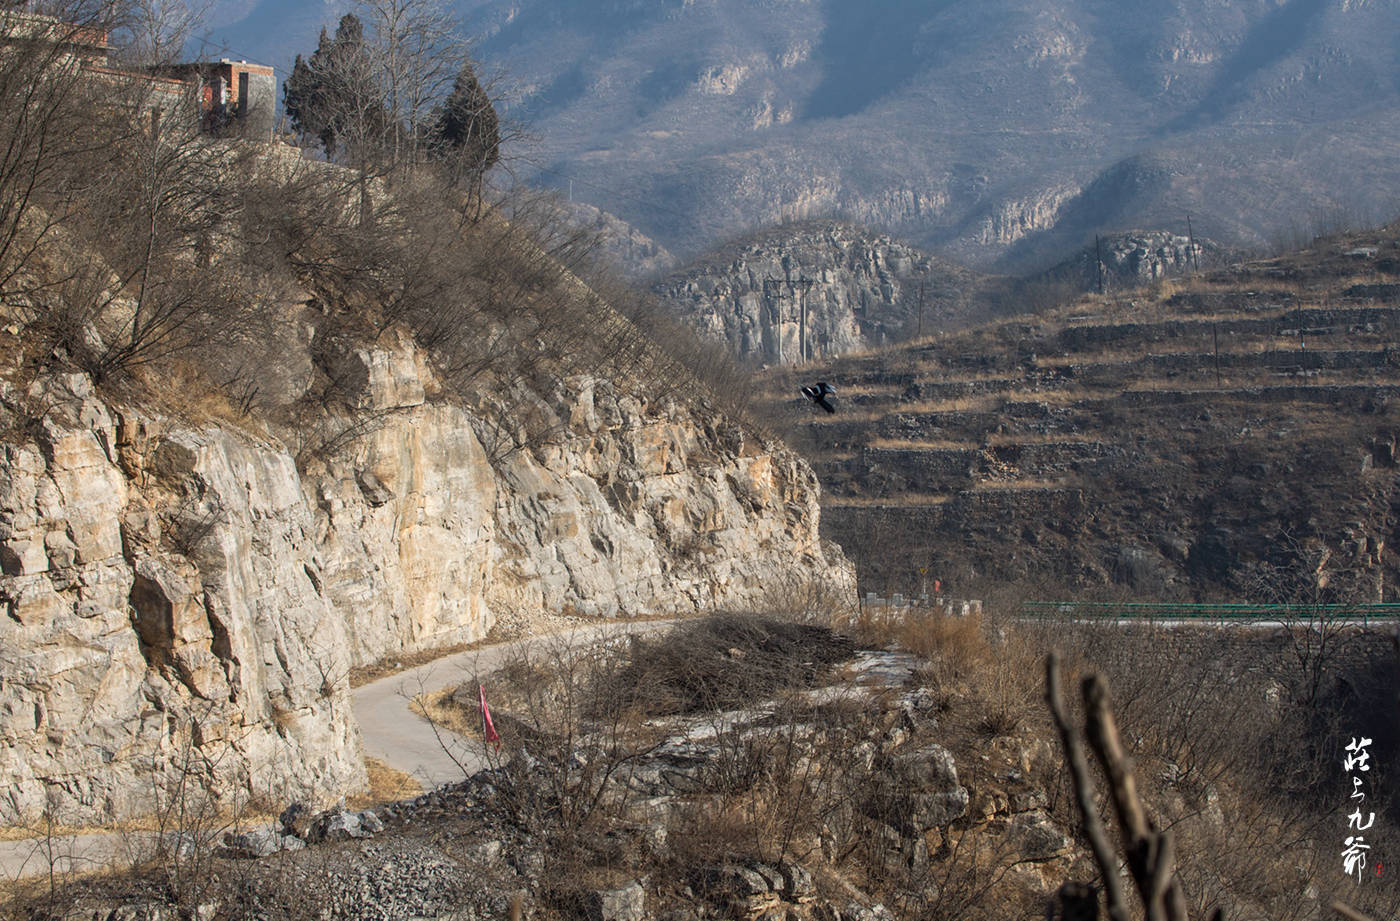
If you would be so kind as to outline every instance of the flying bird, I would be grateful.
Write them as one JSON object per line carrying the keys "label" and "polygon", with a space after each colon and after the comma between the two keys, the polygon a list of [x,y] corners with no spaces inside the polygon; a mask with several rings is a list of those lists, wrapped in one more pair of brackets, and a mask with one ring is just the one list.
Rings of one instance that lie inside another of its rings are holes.
{"label": "flying bird", "polygon": [[804,386],[800,389],[803,395],[830,413],[836,412],[834,406],[828,401],[827,397],[834,397],[836,390],[824,382],[819,382],[813,387]]}

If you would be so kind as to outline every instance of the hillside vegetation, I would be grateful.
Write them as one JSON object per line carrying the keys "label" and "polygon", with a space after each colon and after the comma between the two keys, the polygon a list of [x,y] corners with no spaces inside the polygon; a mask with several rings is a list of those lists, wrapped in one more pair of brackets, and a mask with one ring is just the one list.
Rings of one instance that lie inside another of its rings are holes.
{"label": "hillside vegetation", "polygon": [[[1400,302],[1396,227],[1321,240],[1309,249],[1106,297],[1089,296],[1055,311],[1012,319],[769,377],[768,392],[824,481],[825,526],[856,560],[869,590],[917,593],[923,580],[941,579],[960,594],[999,592],[1014,584],[1029,597],[1072,598],[1119,593],[1139,599],[1280,601],[1395,600],[1396,454],[1400,360],[1393,349]],[[813,413],[796,398],[798,384],[821,379],[838,387],[839,413]]]}
{"label": "hillside vegetation", "polygon": [[201,792],[221,811],[296,798],[318,804],[360,791],[368,780],[348,683],[351,670],[481,639],[498,623],[517,631],[550,616],[605,618],[688,613],[750,603],[817,578],[848,594],[853,577],[839,550],[819,540],[816,478],[798,456],[746,420],[713,355],[621,291],[606,298],[571,271],[585,249],[543,195],[481,200],[473,176],[388,156],[372,137],[358,140],[349,165],[323,162],[281,144],[250,144],[201,134],[188,98],[157,100],[158,83],[137,72],[91,72],[65,51],[75,36],[0,59],[0,150],[0,305],[0,712],[24,715],[0,724],[0,821],[18,826],[98,824],[150,814],[176,789]]}
{"label": "hillside vegetation", "polygon": [[[1201,630],[1061,624],[1050,626],[915,613],[907,619],[852,619],[844,607],[816,607],[795,622],[781,600],[761,613],[697,619],[655,636],[546,641],[520,647],[502,668],[439,695],[431,709],[459,732],[479,739],[481,684],[488,686],[500,745],[485,747],[490,767],[423,795],[360,812],[290,807],[277,819],[189,812],[173,827],[196,830],[194,842],[120,876],[0,890],[0,916],[9,919],[168,917],[183,912],[232,921],[342,919],[489,919],[514,915],[551,921],[638,921],[647,917],[808,921],[977,921],[1015,917],[1104,918],[1099,894],[1109,877],[1138,866],[1126,827],[1095,860],[1082,823],[1094,800],[1071,782],[1044,698],[1047,650],[1057,649],[1061,681],[1085,678],[1084,713],[1117,722],[1111,736],[1129,758],[1139,824],[1174,845],[1141,879],[1169,884],[1181,918],[1241,917],[1296,921],[1329,917],[1333,898],[1386,918],[1400,903],[1394,878],[1381,873],[1393,803],[1395,659],[1389,638],[1359,629],[1333,633],[1316,683],[1298,655],[1310,643],[1307,631]],[[1359,736],[1369,740],[1363,821],[1380,860],[1349,869],[1339,857],[1343,747]],[[1088,694],[1096,670],[1111,690],[1107,699]],[[838,633],[807,618],[830,616],[842,627]],[[1102,754],[1102,736],[1090,730],[1085,745]],[[1077,727],[1081,711],[1073,701],[1064,718]]]}

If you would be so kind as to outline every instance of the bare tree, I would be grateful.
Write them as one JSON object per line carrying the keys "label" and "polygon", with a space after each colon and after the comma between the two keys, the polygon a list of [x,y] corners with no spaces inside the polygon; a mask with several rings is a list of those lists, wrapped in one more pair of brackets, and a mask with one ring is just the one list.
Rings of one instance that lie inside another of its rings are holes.
{"label": "bare tree", "polygon": [[117,59],[122,66],[135,69],[174,64],[180,60],[186,43],[203,22],[211,2],[193,3],[182,0],[127,0],[128,6],[114,35],[117,46]]}
{"label": "bare tree", "polygon": [[[333,37],[323,31],[317,51],[306,59],[298,57],[286,87],[285,103],[290,118],[302,134],[319,142],[329,157],[342,160],[364,173],[407,175],[432,146],[434,130],[464,71],[470,72],[466,41],[461,37],[458,20],[437,0],[358,0],[355,12],[342,17]],[[461,86],[454,112],[464,115],[463,99],[474,87],[484,97],[479,84]],[[471,115],[481,120],[490,100],[483,107],[474,96]]]}
{"label": "bare tree", "polygon": [[[1106,778],[1118,820],[1124,855],[1147,921],[1187,921],[1186,901],[1176,877],[1175,839],[1170,831],[1159,831],[1149,818],[1138,793],[1131,762],[1121,744],[1104,679],[1093,674],[1084,680],[1082,687],[1086,717],[1084,732]],[[1046,697],[1063,745],[1085,831],[1105,888],[1108,918],[1112,921],[1128,921],[1132,918],[1117,856],[1100,817],[1093,782],[1079,733],[1072,725],[1062,696],[1058,655],[1051,653],[1046,662]],[[1072,910],[1085,919],[1097,917],[1097,896],[1080,885],[1063,888],[1059,896],[1067,918]],[[1218,921],[1224,916],[1217,911],[1213,916]]]}
{"label": "bare tree", "polygon": [[83,224],[80,235],[102,259],[98,264],[85,259],[66,284],[58,331],[76,357],[97,376],[164,358],[174,351],[225,334],[243,313],[231,275],[207,270],[215,236],[237,215],[240,149],[203,138],[194,117],[193,88],[170,81],[129,78],[112,83],[113,118],[141,126],[136,130],[111,132],[107,141],[111,156],[102,186],[90,190],[82,205]]}
{"label": "bare tree", "polygon": [[122,20],[121,0],[63,0],[34,11],[12,5],[0,9],[0,296],[27,300],[55,279],[33,272],[37,260],[58,238],[60,228],[74,217],[86,191],[101,182],[108,139],[96,127],[101,115],[93,110],[93,85],[87,65],[104,57],[109,33]]}
{"label": "bare tree", "polygon": [[467,54],[467,46],[459,31],[459,22],[439,0],[358,0],[357,7],[371,28],[370,59],[378,75],[384,110],[388,116],[390,162],[406,168],[417,162],[428,135],[431,112],[447,98]]}

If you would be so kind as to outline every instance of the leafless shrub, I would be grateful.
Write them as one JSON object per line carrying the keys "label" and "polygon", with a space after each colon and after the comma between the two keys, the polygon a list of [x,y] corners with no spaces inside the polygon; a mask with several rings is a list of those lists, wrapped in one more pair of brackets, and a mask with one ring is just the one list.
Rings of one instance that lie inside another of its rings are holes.
{"label": "leafless shrub", "polygon": [[816,576],[786,573],[774,577],[756,603],[754,613],[766,617],[840,629],[845,629],[858,617],[859,608],[853,593],[843,590],[833,581]]}
{"label": "leafless shrub", "polygon": [[192,558],[216,529],[227,522],[227,512],[217,500],[204,500],[192,494],[187,494],[164,516],[165,522],[162,533],[176,551],[188,558]]}
{"label": "leafless shrub", "polygon": [[[1087,718],[1084,732],[1106,776],[1118,820],[1126,861],[1147,919],[1186,921],[1186,898],[1174,878],[1176,858],[1172,833],[1159,831],[1148,818],[1138,795],[1133,768],[1122,748],[1105,683],[1095,675],[1084,680],[1083,691]],[[1052,653],[1046,664],[1046,694],[1065,752],[1066,761],[1074,780],[1076,798],[1106,893],[1108,917],[1114,921],[1131,919],[1119,864],[1101,819],[1084,748],[1077,729],[1072,726],[1062,697],[1058,657]],[[1223,913],[1213,916],[1223,921]]]}
{"label": "leafless shrub", "polygon": [[122,3],[74,0],[44,5],[41,12],[10,4],[0,15],[0,33],[6,37],[6,50],[0,57],[0,199],[0,291],[7,299],[31,295],[53,283],[41,269],[50,247],[80,211],[86,193],[104,182],[104,166],[111,164],[104,109],[92,105],[96,96],[79,51],[119,23],[124,9]]}
{"label": "leafless shrub", "polygon": [[850,658],[855,649],[850,641],[819,626],[744,615],[720,614],[680,625],[659,640],[637,639],[635,653],[617,674],[612,688],[630,697],[649,714],[716,712],[741,708],[754,702],[770,699],[787,690],[814,686],[835,664]]}
{"label": "leafless shrub", "polygon": [[[1076,647],[1078,662],[1099,661],[1115,689],[1113,710],[1122,727],[1121,750],[1138,763],[1136,787],[1143,799],[1161,804],[1146,809],[1159,828],[1175,835],[1176,878],[1189,914],[1203,917],[1218,906],[1288,918],[1312,917],[1313,905],[1305,893],[1339,885],[1341,867],[1332,850],[1338,811],[1347,803],[1330,797],[1340,770],[1338,752],[1352,724],[1383,726],[1389,722],[1366,717],[1358,699],[1342,710],[1328,694],[1312,706],[1288,691],[1289,637],[1253,631],[1128,630],[1105,626],[1063,632],[1056,644]],[[1371,880],[1364,897],[1367,905],[1386,905],[1396,897],[1389,881]],[[1349,684],[1357,688],[1364,683],[1353,649]],[[1369,699],[1393,701],[1394,669],[1386,664],[1388,692]],[[1376,806],[1378,817],[1388,806],[1385,796]],[[1307,714],[1327,713],[1321,721]]]}
{"label": "leafless shrub", "polygon": [[[598,841],[621,822],[634,796],[625,782],[629,768],[662,741],[655,729],[647,726],[633,699],[610,692],[614,674],[627,653],[625,645],[613,639],[578,645],[562,638],[522,647],[503,667],[492,687],[505,762],[498,788],[503,820],[547,841],[545,878],[556,881],[575,879]],[[465,696],[475,698],[474,685]]]}
{"label": "leafless shrub", "polygon": [[704,865],[723,859],[753,859],[772,864],[786,860],[846,862],[870,846],[870,831],[878,824],[861,811],[870,787],[870,739],[879,735],[878,707],[855,691],[817,701],[791,689],[752,704],[761,708],[762,716],[718,710],[709,713],[712,741],[709,759],[691,808],[672,815],[669,839],[676,842],[676,859],[683,864]]}
{"label": "leafless shrub", "polygon": [[220,840],[235,818],[216,797],[214,775],[219,768],[218,759],[196,745],[199,718],[196,714],[184,721],[176,735],[176,756],[162,772],[152,774],[152,800],[154,804],[153,863],[162,876],[175,903],[191,908],[208,900],[213,884],[211,869]]}

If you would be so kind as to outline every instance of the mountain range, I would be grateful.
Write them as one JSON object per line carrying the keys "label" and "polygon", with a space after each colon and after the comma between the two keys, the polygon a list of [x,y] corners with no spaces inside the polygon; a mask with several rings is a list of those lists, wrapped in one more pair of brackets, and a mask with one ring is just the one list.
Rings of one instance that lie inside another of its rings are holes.
{"label": "mountain range", "polygon": [[[555,186],[619,219],[685,260],[744,233],[784,221],[837,217],[873,226],[915,245],[987,270],[1020,271],[1046,267],[1099,232],[1148,227],[1184,233],[1189,214],[1197,233],[1230,245],[1264,246],[1317,224],[1387,217],[1400,185],[1400,164],[1389,152],[1400,135],[1400,5],[1390,0],[990,0],[974,3],[945,0],[459,0],[454,6],[508,117],[527,127],[534,143],[517,151],[516,175]],[[282,67],[315,46],[316,30],[338,18],[344,4],[252,0],[220,6],[209,33],[217,47]]]}

